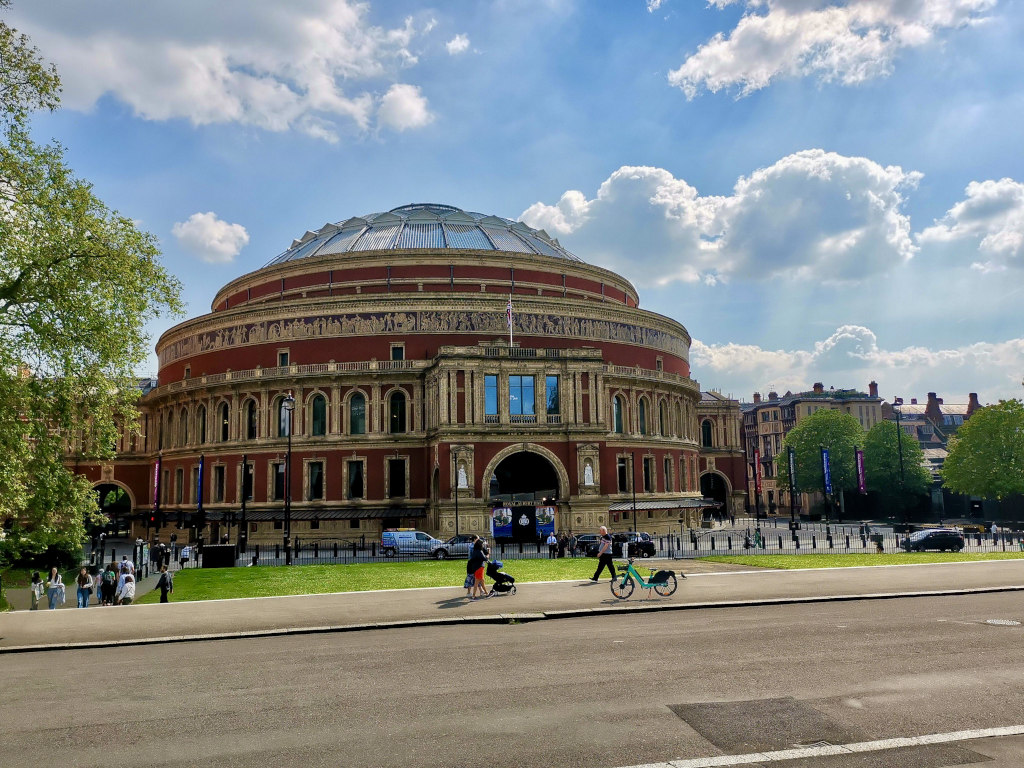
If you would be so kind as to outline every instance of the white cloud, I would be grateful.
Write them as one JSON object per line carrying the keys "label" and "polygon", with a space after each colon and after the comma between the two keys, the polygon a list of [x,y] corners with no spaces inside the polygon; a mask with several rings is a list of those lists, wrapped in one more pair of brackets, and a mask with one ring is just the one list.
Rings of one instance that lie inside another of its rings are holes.
{"label": "white cloud", "polygon": [[942,246],[960,241],[969,241],[984,260],[975,262],[974,266],[982,271],[999,271],[1013,266],[1024,267],[1024,184],[1009,178],[970,183],[965,190],[966,198],[949,209],[943,218],[917,235],[920,243]]}
{"label": "white cloud", "polygon": [[382,99],[378,114],[378,120],[381,125],[400,131],[422,127],[428,124],[433,120],[433,115],[429,112],[427,99],[422,96],[420,90],[417,86],[405,84],[392,85]]}
{"label": "white cloud", "polygon": [[185,248],[207,263],[231,263],[249,241],[249,236],[244,226],[223,221],[214,212],[194,213],[184,222],[175,223],[172,228],[172,233]]}
{"label": "white cloud", "polygon": [[[894,59],[902,49],[921,46],[933,40],[939,33],[979,22],[997,0],[852,0],[838,3],[825,0],[745,0],[746,11],[729,35],[719,33],[704,44],[677,69],[670,71],[668,81],[692,98],[703,88],[712,92],[736,87],[741,96],[763,88],[779,77],[815,76],[822,82],[837,81],[849,86],[892,73]],[[713,0],[708,4],[721,7],[744,0]]]}
{"label": "white cloud", "polygon": [[467,36],[463,34],[457,34],[456,36],[446,43],[446,49],[450,55],[457,55],[463,53],[469,49],[470,42]]}
{"label": "white cloud", "polygon": [[849,325],[838,328],[832,335],[806,349],[765,349],[752,345],[729,344],[709,345],[694,339],[690,356],[694,376],[704,387],[713,386],[748,401],[756,390],[765,395],[770,387],[778,392],[807,390],[816,381],[824,382],[826,387],[867,389],[868,381],[878,381],[881,396],[920,396],[929,391],[939,392],[949,402],[966,402],[968,392],[979,392],[983,402],[992,402],[1000,398],[1020,397],[1021,372],[1024,368],[1024,337],[995,343],[982,342],[944,349],[917,347],[889,350],[881,348],[874,331],[862,326]]}
{"label": "white cloud", "polygon": [[418,31],[412,18],[390,29],[368,23],[368,4],[351,0],[308,0],[301,4],[283,4],[269,0],[223,0],[213,5],[197,0],[182,0],[169,6],[104,4],[86,6],[80,3],[24,4],[16,10],[18,24],[58,67],[63,81],[63,105],[86,111],[108,93],[131,107],[138,116],[151,120],[187,119],[195,125],[235,122],[274,131],[296,130],[332,142],[343,129],[368,130],[379,102],[373,91],[418,60],[409,48]]}
{"label": "white cloud", "polygon": [[839,283],[865,280],[911,258],[916,251],[908,218],[902,211],[904,191],[915,186],[921,175],[895,166],[884,167],[866,158],[848,157],[815,149],[795,153],[736,181],[731,196],[701,196],[693,186],[662,168],[622,166],[603,182],[593,200],[576,190],[567,191],[554,206],[537,202],[521,214],[524,222],[566,239],[566,245],[643,283],[702,282],[711,285],[737,278],[758,280],[782,276]]}

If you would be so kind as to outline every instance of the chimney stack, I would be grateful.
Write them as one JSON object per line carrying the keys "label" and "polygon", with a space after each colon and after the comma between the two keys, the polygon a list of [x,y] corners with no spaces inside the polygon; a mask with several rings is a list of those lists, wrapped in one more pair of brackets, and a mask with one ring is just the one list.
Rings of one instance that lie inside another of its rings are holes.
{"label": "chimney stack", "polygon": [[939,424],[942,418],[941,407],[940,409],[941,401],[937,397],[935,392],[928,392],[928,400],[926,405],[925,416],[935,424]]}
{"label": "chimney stack", "polygon": [[977,393],[970,393],[969,396],[968,410],[967,408],[966,418],[968,418],[977,410],[981,408]]}
{"label": "chimney stack", "polygon": [[911,398],[911,404],[913,405],[917,405],[918,403],[917,398]]}
{"label": "chimney stack", "polygon": [[753,395],[753,400],[754,404],[759,404],[761,401],[761,396],[759,392],[755,392]]}
{"label": "chimney stack", "polygon": [[870,397],[874,398],[878,398],[878,387],[877,382],[871,381],[869,384],[869,393]]}
{"label": "chimney stack", "polygon": [[824,390],[823,383],[819,382],[813,383],[813,392],[816,394],[823,394]]}
{"label": "chimney stack", "polygon": [[770,391],[768,394],[768,399],[770,400],[774,400],[778,399],[778,393],[774,391]]}

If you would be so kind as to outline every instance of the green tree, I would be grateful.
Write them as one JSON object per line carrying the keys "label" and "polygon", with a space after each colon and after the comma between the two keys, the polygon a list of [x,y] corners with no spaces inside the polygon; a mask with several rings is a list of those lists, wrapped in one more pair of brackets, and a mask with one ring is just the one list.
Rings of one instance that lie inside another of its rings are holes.
{"label": "green tree", "polygon": [[[924,454],[917,440],[904,433],[901,440],[895,422],[883,421],[876,424],[868,431],[864,445],[865,474],[867,490],[877,495],[883,511],[893,517],[904,518],[920,496],[928,493],[932,483],[931,473],[924,465]],[[903,472],[901,483],[901,453]]]}
{"label": "green tree", "polygon": [[949,444],[949,453],[944,463],[942,474],[944,486],[955,492],[992,499],[1001,499],[1012,494],[1024,494],[1024,404],[1019,400],[1009,400],[977,410],[959,429]]}
{"label": "green tree", "polygon": [[64,465],[69,453],[80,460],[110,458],[120,426],[133,431],[137,420],[134,404],[139,395],[134,369],[144,361],[150,345],[144,327],[151,318],[180,311],[179,284],[160,266],[155,238],[104,205],[87,182],[76,177],[65,163],[60,145],[38,145],[28,134],[28,118],[33,109],[55,109],[59,101],[59,80],[53,67],[44,63],[27,38],[0,21],[0,357],[0,519],[7,530],[0,548],[0,561],[27,556],[55,547],[71,552],[81,546],[85,524],[97,508],[89,483]]}
{"label": "green tree", "polygon": [[821,409],[800,421],[784,438],[778,464],[778,488],[788,488],[789,479],[787,449],[791,447],[795,450],[796,474],[796,484],[799,492],[811,493],[823,490],[823,469],[821,453],[822,446],[829,450],[831,475],[834,496],[838,497],[841,491],[850,490],[857,488],[855,448],[864,444],[864,431],[856,417],[833,409]]}

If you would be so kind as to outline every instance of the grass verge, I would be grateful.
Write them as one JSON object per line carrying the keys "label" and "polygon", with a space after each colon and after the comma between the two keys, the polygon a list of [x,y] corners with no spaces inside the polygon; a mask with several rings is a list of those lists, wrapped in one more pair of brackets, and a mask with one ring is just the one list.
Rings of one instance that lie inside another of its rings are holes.
{"label": "grass verge", "polygon": [[[338,565],[314,565],[283,567],[246,567],[219,569],[187,569],[174,573],[173,601],[189,601],[247,597],[257,597],[444,586],[461,586],[466,574],[464,560],[450,561],[427,561]],[[504,570],[516,578],[517,583],[590,578],[598,561],[593,558],[566,558],[553,560],[542,559],[508,561]],[[159,602],[159,592],[150,592],[135,601],[142,604]]]}
{"label": "grass verge", "polygon": [[933,563],[986,561],[993,560],[1024,559],[1024,551],[1009,552],[1003,553],[944,553],[934,552],[912,553],[887,553],[787,555],[736,555],[703,557],[702,560],[775,569],[805,569]]}

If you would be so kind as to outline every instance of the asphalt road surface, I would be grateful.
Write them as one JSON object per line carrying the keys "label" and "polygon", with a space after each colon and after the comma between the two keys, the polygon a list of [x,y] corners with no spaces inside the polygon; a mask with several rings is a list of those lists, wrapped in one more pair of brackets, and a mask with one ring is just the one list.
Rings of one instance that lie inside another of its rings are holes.
{"label": "asphalt road surface", "polygon": [[[20,654],[4,657],[0,730],[0,765],[9,768],[60,766],[382,766],[494,768],[568,766],[607,768],[725,755],[741,755],[822,743],[840,744],[1024,724],[1024,626],[988,623],[990,619],[1024,621],[1024,600],[1016,593],[616,615],[524,624],[424,628]],[[1024,766],[1024,735],[875,750],[866,754],[773,761],[784,768],[929,768],[972,764],[1001,768]]]}

